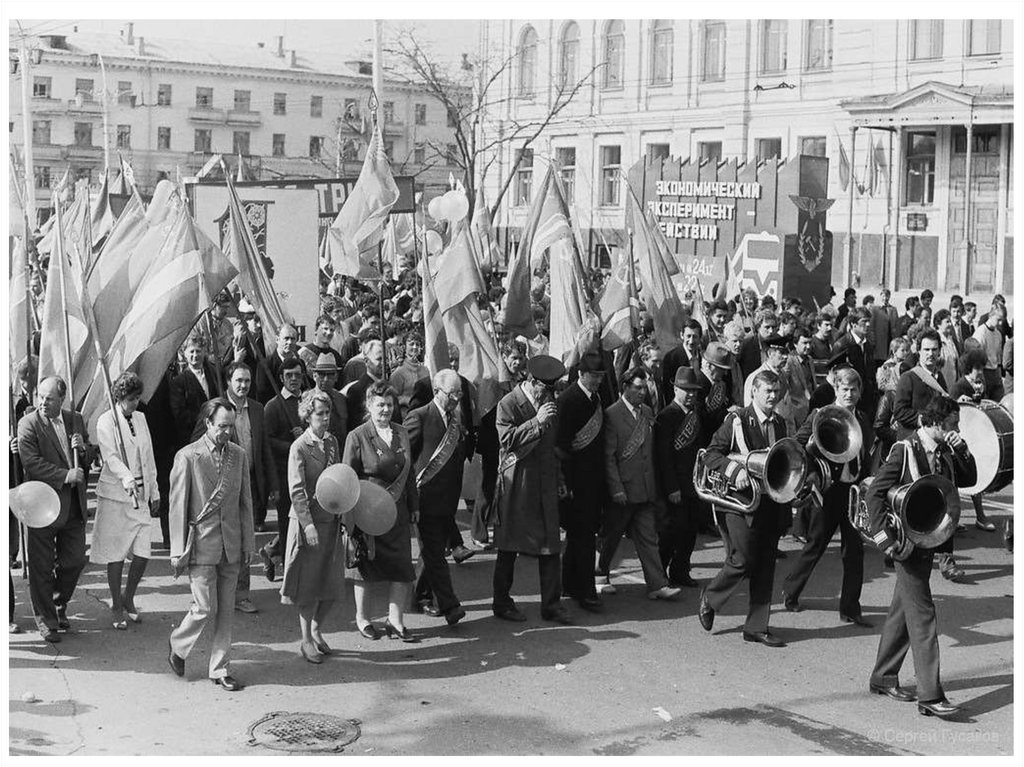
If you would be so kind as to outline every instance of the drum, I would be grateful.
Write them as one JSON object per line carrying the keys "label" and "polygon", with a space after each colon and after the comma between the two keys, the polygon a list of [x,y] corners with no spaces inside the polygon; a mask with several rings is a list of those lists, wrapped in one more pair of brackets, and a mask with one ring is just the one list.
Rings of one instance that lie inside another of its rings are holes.
{"label": "drum", "polygon": [[1014,412],[1013,399],[1013,393],[1011,392],[1004,396],[1001,400],[999,404],[1009,412],[1012,416]]}
{"label": "drum", "polygon": [[1013,416],[1006,408],[995,402],[984,400],[979,405],[965,403],[960,406],[960,431],[976,461],[978,477],[977,483],[970,488],[963,488],[962,492],[972,495],[983,492],[996,492],[1011,483],[1013,479]]}

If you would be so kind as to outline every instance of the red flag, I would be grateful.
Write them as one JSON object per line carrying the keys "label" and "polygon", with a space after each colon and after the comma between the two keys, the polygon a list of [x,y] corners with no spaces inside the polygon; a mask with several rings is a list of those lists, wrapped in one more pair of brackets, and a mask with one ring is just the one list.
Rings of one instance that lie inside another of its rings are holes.
{"label": "red flag", "polygon": [[621,347],[632,340],[634,330],[639,324],[639,306],[630,254],[624,252],[618,264],[607,280],[603,290],[596,302],[602,326],[601,339],[602,348],[609,351]]}
{"label": "red flag", "polygon": [[507,379],[507,370],[501,358],[495,341],[488,328],[475,296],[471,296],[442,314],[448,339],[462,350],[458,372],[475,385],[477,392],[477,411],[485,414],[495,406],[499,398],[499,383]]}
{"label": "red flag", "polygon": [[839,159],[839,176],[841,188],[844,192],[848,188],[850,181],[850,163],[842,140],[837,133],[837,138],[839,145],[840,158]]}
{"label": "red flag", "polygon": [[450,357],[448,349],[448,341],[443,320],[441,309],[438,302],[433,279],[426,255],[419,266],[422,282],[423,319],[425,332],[425,350],[424,363],[430,371],[432,377],[440,370],[450,368]]}
{"label": "red flag", "polygon": [[391,208],[398,200],[399,194],[385,152],[379,124],[375,124],[360,176],[329,231],[328,252],[335,272],[365,279],[380,279],[377,265],[377,251],[383,236],[384,223]]}

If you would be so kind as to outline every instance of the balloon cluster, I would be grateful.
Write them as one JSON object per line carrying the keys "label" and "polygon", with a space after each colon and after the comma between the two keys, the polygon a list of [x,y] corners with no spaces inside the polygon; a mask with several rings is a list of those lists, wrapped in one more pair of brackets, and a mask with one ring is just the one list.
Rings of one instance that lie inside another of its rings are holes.
{"label": "balloon cluster", "polygon": [[366,480],[360,480],[354,470],[346,464],[333,464],[324,470],[317,481],[315,496],[321,508],[332,514],[344,516],[343,521],[350,530],[355,525],[369,535],[380,535],[391,529],[397,517],[397,510],[394,500],[388,491],[382,487]]}
{"label": "balloon cluster", "polygon": [[450,191],[439,197],[433,198],[428,204],[428,213],[435,221],[447,221],[453,224],[463,219],[468,215],[469,209],[468,199],[464,191],[458,189]]}

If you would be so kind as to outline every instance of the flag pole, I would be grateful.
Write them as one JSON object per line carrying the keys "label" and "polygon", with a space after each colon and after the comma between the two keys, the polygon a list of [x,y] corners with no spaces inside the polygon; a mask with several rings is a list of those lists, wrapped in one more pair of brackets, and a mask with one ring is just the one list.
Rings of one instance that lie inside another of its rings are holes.
{"label": "flag pole", "polygon": [[[51,253],[51,259],[55,257],[60,259],[59,276],[61,291],[61,306],[63,314],[64,328],[64,346],[68,367],[68,379],[66,383],[66,392],[73,411],[75,410],[74,383],[74,372],[71,351],[68,313],[67,306],[67,283],[65,272],[67,265],[67,258],[64,250],[63,229],[63,218],[61,214],[61,203],[59,199],[55,199],[56,230],[55,237],[55,253]],[[77,449],[71,449],[73,469],[79,469],[79,458]]]}
{"label": "flag pole", "polygon": [[382,256],[383,240],[377,243],[377,261],[378,271],[380,275],[379,292],[379,308],[381,320],[382,366],[383,379],[386,381],[389,377],[389,373],[386,342],[387,342],[387,332],[384,314],[385,314],[384,299],[385,276],[383,270],[383,260]]}

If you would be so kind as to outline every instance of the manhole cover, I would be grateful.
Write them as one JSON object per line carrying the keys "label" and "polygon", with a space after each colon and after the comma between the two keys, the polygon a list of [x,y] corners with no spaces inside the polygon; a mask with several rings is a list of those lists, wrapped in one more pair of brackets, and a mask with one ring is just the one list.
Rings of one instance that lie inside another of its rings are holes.
{"label": "manhole cover", "polygon": [[300,752],[315,751],[342,751],[345,746],[355,741],[360,735],[359,720],[314,713],[272,712],[249,726],[249,745],[259,745],[275,750]]}

